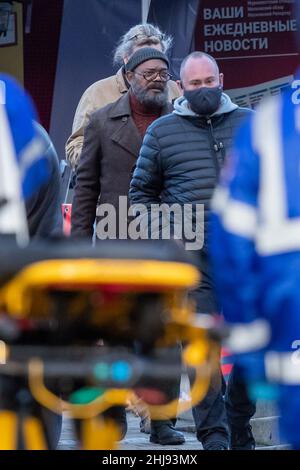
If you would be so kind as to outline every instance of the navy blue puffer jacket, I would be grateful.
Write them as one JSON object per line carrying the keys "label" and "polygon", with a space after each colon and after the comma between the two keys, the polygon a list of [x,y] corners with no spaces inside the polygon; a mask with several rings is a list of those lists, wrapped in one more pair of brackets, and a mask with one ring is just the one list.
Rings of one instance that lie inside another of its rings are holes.
{"label": "navy blue puffer jacket", "polygon": [[205,234],[207,229],[207,218],[210,202],[225,156],[230,150],[235,132],[243,120],[251,111],[245,108],[240,108],[233,104],[228,96],[223,93],[222,98],[222,103],[217,113],[208,119],[195,115],[189,108],[184,97],[176,99],[174,112],[155,121],[147,130],[133,176],[130,188],[130,196],[131,204],[143,204],[147,205],[164,203],[169,204],[204,204],[205,212]]}

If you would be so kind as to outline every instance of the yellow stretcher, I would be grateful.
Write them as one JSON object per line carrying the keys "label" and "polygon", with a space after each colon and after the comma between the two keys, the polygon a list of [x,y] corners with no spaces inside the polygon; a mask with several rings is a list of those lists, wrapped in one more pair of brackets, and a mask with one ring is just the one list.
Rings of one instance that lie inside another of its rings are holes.
{"label": "yellow stretcher", "polygon": [[[201,325],[195,315],[193,305],[187,294],[199,283],[199,272],[176,243],[150,242],[107,241],[94,248],[78,243],[62,242],[55,245],[37,244],[23,251],[10,243],[0,249],[0,385],[3,392],[0,401],[0,449],[38,449],[55,448],[58,442],[62,411],[80,422],[80,442],[83,449],[114,449],[120,436],[116,422],[106,419],[104,413],[113,406],[125,406],[135,393],[147,401],[151,419],[174,417],[202,399],[205,395],[213,372],[218,363],[219,344],[209,329]],[[191,402],[185,403],[169,397],[166,385],[181,376],[182,364],[192,377]],[[181,362],[174,352],[182,344]],[[96,346],[100,338],[105,346]],[[151,390],[156,399],[151,401]]]}

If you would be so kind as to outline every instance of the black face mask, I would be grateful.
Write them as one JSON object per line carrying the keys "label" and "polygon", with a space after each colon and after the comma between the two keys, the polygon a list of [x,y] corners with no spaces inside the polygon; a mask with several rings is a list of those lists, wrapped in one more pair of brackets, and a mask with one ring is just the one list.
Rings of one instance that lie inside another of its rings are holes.
{"label": "black face mask", "polygon": [[219,87],[204,87],[193,90],[184,90],[184,95],[190,105],[190,108],[197,114],[201,116],[210,116],[217,110],[220,105],[222,93],[222,87],[218,86]]}

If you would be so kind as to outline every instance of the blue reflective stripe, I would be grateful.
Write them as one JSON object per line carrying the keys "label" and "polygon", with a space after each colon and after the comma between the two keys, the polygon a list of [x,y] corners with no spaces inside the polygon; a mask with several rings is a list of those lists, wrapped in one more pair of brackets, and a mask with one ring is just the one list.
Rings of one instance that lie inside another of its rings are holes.
{"label": "blue reflective stripe", "polygon": [[300,157],[300,134],[296,130],[295,118],[296,106],[293,102],[292,96],[294,90],[291,89],[283,95],[282,117],[281,121],[282,125],[283,157],[285,174],[283,176],[288,184],[286,184],[286,192],[288,211],[287,217],[290,218],[300,217],[300,190],[299,179],[300,171],[299,173]]}

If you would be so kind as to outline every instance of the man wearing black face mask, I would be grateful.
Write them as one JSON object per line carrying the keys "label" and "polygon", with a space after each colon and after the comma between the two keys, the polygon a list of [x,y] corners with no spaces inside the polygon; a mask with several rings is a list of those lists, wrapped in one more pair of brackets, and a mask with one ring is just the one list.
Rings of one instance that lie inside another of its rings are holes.
{"label": "man wearing black face mask", "polygon": [[[192,204],[193,208],[198,204],[204,204],[204,228],[197,225],[197,216],[192,218],[195,232],[203,231],[204,244],[198,251],[199,264],[202,278],[201,284],[193,294],[198,314],[206,313],[210,314],[218,312],[214,291],[210,265],[207,252],[208,219],[211,198],[226,154],[231,148],[235,130],[251,111],[233,104],[228,95],[223,92],[223,77],[214,58],[202,52],[193,52],[182,62],[180,74],[183,96],[175,101],[173,113],[159,119],[149,127],[145,136],[131,184],[130,197],[132,205],[141,203],[147,206],[149,212],[153,204]],[[197,431],[197,437],[202,443],[204,449],[211,450],[240,449],[253,449],[255,444],[249,423],[251,417],[255,411],[255,407],[249,400],[244,386],[234,369],[229,381],[226,399],[226,414],[222,391],[224,384],[220,373],[213,377],[209,391],[205,399],[193,409],[193,413]],[[228,420],[230,429],[230,438],[228,430]]]}

